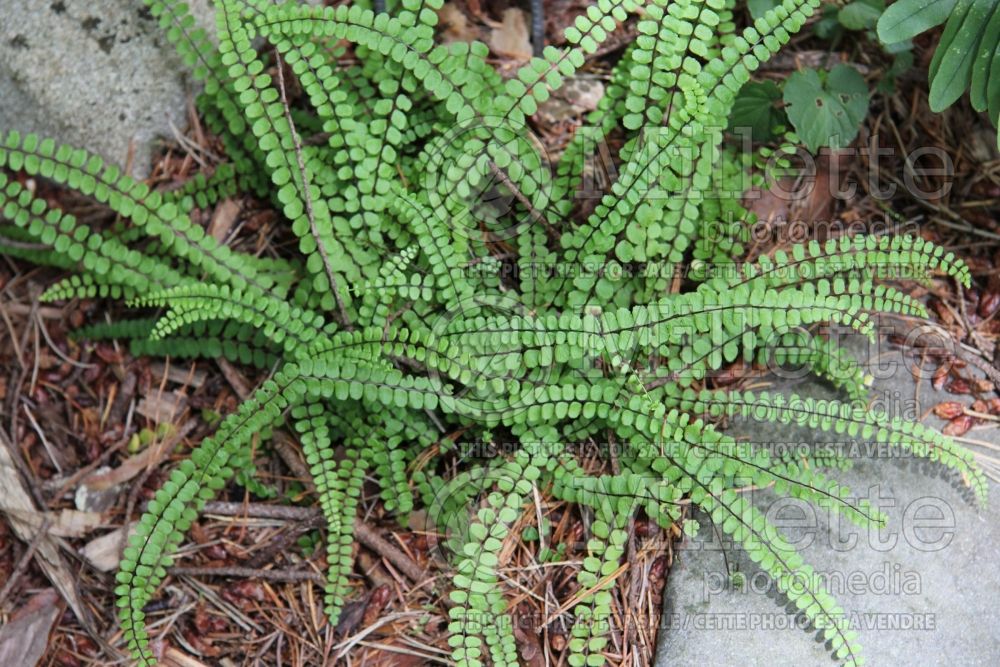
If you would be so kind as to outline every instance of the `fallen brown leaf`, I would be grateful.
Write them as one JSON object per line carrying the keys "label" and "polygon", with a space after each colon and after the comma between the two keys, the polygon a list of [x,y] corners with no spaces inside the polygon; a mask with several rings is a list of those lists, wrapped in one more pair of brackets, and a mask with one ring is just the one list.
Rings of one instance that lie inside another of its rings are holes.
{"label": "fallen brown leaf", "polygon": [[504,11],[502,22],[500,26],[492,31],[489,40],[489,46],[494,53],[521,61],[528,61],[532,56],[532,49],[529,36],[527,21],[522,10],[515,8],[510,8]]}
{"label": "fallen brown leaf", "polygon": [[[39,537],[37,529],[31,522],[25,522],[22,517],[38,511],[19,474],[11,455],[13,447],[4,431],[0,431],[0,514],[6,515],[14,531],[20,539],[29,544],[38,539],[38,544],[35,559],[48,578],[67,602],[82,624],[90,626],[90,617],[86,612],[77,592],[75,577],[70,571],[60,552],[54,536],[46,534]],[[19,664],[13,663],[0,661],[0,664]]]}
{"label": "fallen brown leaf", "polygon": [[11,620],[0,628],[0,665],[24,667],[33,667],[40,662],[48,645],[49,635],[55,623],[61,615],[58,595],[54,589],[47,589],[31,597],[24,607],[13,615]]}
{"label": "fallen brown leaf", "polygon": [[216,241],[223,242],[226,238],[232,228],[241,209],[240,204],[232,199],[226,199],[218,204],[212,216],[208,229],[209,233]]}
{"label": "fallen brown leaf", "polygon": [[84,478],[81,484],[91,490],[97,491],[108,489],[131,479],[159,461],[162,456],[169,451],[197,425],[197,420],[191,418],[160,442],[152,445],[123,462],[120,466],[109,471],[102,471],[93,473]]}
{"label": "fallen brown leaf", "polygon": [[58,537],[71,538],[83,537],[104,523],[104,519],[101,513],[66,509],[56,512],[38,512],[33,510],[29,512],[21,512],[12,509],[7,512],[11,514],[18,513],[19,518],[27,524],[31,525],[37,530],[45,526],[47,534]]}
{"label": "fallen brown leaf", "polygon": [[466,42],[471,42],[482,39],[478,28],[470,25],[467,16],[454,4],[449,2],[444,4],[438,12],[439,24],[441,28],[441,39],[443,43]]}
{"label": "fallen brown leaf", "polygon": [[[95,568],[103,572],[109,572],[117,568],[120,560],[120,550],[123,543],[122,536],[123,529],[119,528],[92,540],[79,550],[81,555]],[[137,524],[133,522],[129,529],[131,534]]]}
{"label": "fallen brown leaf", "polygon": [[156,390],[147,395],[142,397],[136,409],[137,413],[156,423],[170,422],[178,416],[182,414],[187,405],[187,399],[184,395],[177,392],[162,392]]}

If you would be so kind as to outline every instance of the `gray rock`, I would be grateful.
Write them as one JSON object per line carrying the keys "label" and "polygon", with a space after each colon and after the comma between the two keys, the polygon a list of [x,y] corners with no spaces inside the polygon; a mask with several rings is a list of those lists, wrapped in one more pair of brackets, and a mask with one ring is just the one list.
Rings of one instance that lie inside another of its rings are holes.
{"label": "gray rock", "polygon": [[[189,91],[186,69],[141,0],[0,0],[0,131],[33,132],[91,150],[111,162],[125,165],[133,144],[132,174],[141,177],[148,174],[155,140],[186,128]],[[210,0],[188,0],[201,24],[215,34]]]}
{"label": "gray rock", "polygon": [[[869,665],[995,665],[1000,655],[1000,617],[994,608],[1000,593],[1000,514],[999,487],[991,483],[992,498],[987,510],[980,510],[960,481],[936,465],[898,455],[882,460],[870,460],[862,449],[852,470],[835,474],[859,496],[879,505],[889,518],[886,530],[870,532],[798,501],[778,500],[768,492],[755,492],[755,504],[773,517],[793,541],[802,540],[800,553],[820,574],[858,632]],[[667,581],[656,666],[759,664],[764,665],[837,665],[815,632],[796,625],[795,609],[786,609],[787,602],[740,549],[721,543],[703,515],[698,538],[685,541]],[[933,391],[925,378],[918,391],[909,371],[900,366],[876,382],[876,394],[887,408],[920,416],[938,402],[956,398]],[[844,441],[841,435],[739,422],[730,431],[753,440],[795,443]],[[806,395],[834,397],[835,393],[819,383],[808,381],[784,389]],[[721,545],[732,569],[742,572],[746,581],[738,591],[728,582]],[[1000,443],[1000,431],[994,426],[970,432],[968,436]],[[879,361],[903,361],[883,345]],[[970,404],[972,397],[962,396],[957,399]]]}

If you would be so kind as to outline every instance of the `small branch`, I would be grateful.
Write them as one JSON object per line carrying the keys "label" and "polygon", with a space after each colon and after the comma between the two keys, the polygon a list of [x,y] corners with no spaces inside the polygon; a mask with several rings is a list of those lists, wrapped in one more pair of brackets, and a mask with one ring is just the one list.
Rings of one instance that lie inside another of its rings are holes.
{"label": "small branch", "polygon": [[978,355],[961,346],[957,348],[957,357],[962,360],[974,366],[987,375],[997,388],[1000,388],[1000,369],[998,369]]}
{"label": "small branch", "polygon": [[271,519],[279,519],[293,521],[307,521],[320,515],[320,510],[316,508],[265,504],[261,503],[245,503],[213,501],[206,503],[203,512],[207,514],[212,514],[224,516],[266,518]]}
{"label": "small branch", "polygon": [[312,480],[312,474],[304,462],[300,450],[294,443],[293,438],[281,430],[275,432],[271,442],[272,447],[282,460],[295,476],[309,490],[314,491],[315,487]]}
{"label": "small branch", "polygon": [[215,361],[222,372],[224,377],[240,399],[245,400],[252,394],[253,390],[245,376],[232,364],[224,358],[220,357]]}
{"label": "small branch", "polygon": [[357,555],[357,560],[359,568],[371,582],[374,587],[385,586],[390,589],[394,589],[397,582],[388,572],[381,562],[366,551],[360,551]]}
{"label": "small branch", "polygon": [[125,447],[129,443],[130,437],[124,437],[110,447],[104,450],[95,460],[78,470],[67,478],[54,480],[61,485],[52,496],[52,503],[60,499],[83,479],[96,469],[106,464],[112,457],[116,453]]}
{"label": "small branch", "polygon": [[317,515],[310,519],[300,522],[291,523],[288,528],[276,536],[259,551],[258,551],[245,563],[245,567],[252,568],[261,568],[274,561],[277,555],[288,550],[298,537],[314,529],[321,527],[324,523],[324,517]]}
{"label": "small branch", "polygon": [[[976,349],[985,357],[993,357],[993,351],[987,350],[987,346],[982,339],[982,335],[973,327],[968,318],[965,296],[965,290],[960,280],[956,277],[954,280],[958,294],[958,298],[962,323],[968,338],[970,338]],[[995,377],[992,381],[996,382]]]}
{"label": "small branch", "polygon": [[[247,516],[298,521],[306,521],[318,516],[321,512],[316,508],[294,507],[251,503],[245,504],[230,502],[210,502],[205,504],[204,513],[228,516]],[[419,583],[427,579],[423,568],[395,546],[378,534],[375,530],[359,519],[355,519],[354,534],[358,542],[375,552],[394,566],[415,583]]]}
{"label": "small branch", "polygon": [[360,520],[355,520],[354,533],[358,541],[374,551],[384,558],[415,583],[422,583],[427,577],[424,570],[408,556],[382,537],[373,529]]}
{"label": "small branch", "polygon": [[259,569],[247,567],[232,566],[216,567],[196,567],[174,566],[167,571],[173,576],[217,576],[250,579],[260,579],[279,582],[290,582],[311,581],[322,584],[326,581],[321,574],[311,571],[292,571]]}

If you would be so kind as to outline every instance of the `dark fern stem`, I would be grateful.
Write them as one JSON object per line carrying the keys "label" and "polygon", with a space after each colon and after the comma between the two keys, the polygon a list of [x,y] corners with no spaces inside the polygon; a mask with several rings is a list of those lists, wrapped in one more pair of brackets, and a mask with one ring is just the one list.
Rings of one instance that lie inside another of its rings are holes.
{"label": "dark fern stem", "polygon": [[534,57],[541,57],[544,47],[544,0],[531,0],[531,39],[533,50]]}

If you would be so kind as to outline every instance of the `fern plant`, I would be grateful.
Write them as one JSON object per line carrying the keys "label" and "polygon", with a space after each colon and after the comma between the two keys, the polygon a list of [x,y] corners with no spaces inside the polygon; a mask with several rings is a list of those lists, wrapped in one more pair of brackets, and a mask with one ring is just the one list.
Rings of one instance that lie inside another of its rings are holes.
{"label": "fern plant", "polygon": [[[504,551],[535,488],[593,515],[567,663],[601,665],[612,617],[614,574],[623,558],[629,518],[642,511],[665,528],[679,520],[684,500],[699,508],[741,545],[827,638],[844,665],[862,664],[857,635],[841,624],[842,611],[798,555],[739,490],[754,483],[840,511],[863,526],[883,517],[818,469],[742,448],[716,426],[726,416],[801,423],[892,443],[954,469],[983,499],[987,488],[969,453],[942,435],[866,407],[867,385],[860,365],[830,341],[801,335],[805,328],[830,321],[873,336],[873,312],[924,314],[923,306],[879,279],[887,267],[970,280],[963,263],[920,238],[858,236],[801,245],[741,264],[750,217],[738,199],[755,159],[724,145],[724,130],[735,97],[752,73],[801,28],[820,0],[786,0],[740,31],[735,25],[732,0],[600,0],[565,30],[566,48],[547,48],[506,81],[487,62],[487,48],[480,43],[435,45],[436,0],[400,0],[377,15],[362,3],[334,8],[254,0],[217,1],[217,48],[176,0],[149,0],[147,4],[204,88],[197,105],[230,160],[172,192],[157,192],[85,152],[12,131],[0,136],[0,163],[9,173],[42,177],[75,189],[112,209],[124,224],[97,230],[35,197],[19,179],[0,174],[0,246],[7,252],[76,272],[48,288],[46,298],[104,297],[124,300],[143,311],[136,319],[87,327],[80,336],[131,338],[134,354],[218,356],[273,370],[266,381],[168,476],[141,519],[121,562],[116,591],[124,640],[140,665],[154,663],[145,611],[204,504],[238,473],[252,470],[250,439],[286,421],[297,430],[327,524],[326,612],[333,624],[349,594],[354,517],[365,476],[378,478],[386,509],[400,515],[423,506],[451,540],[454,571],[449,642],[457,665],[515,665],[518,658],[499,574]],[[545,156],[530,135],[530,117],[553,90],[581,69],[619,24],[637,13],[639,35],[617,64],[606,96],[557,161]],[[240,191],[267,198],[279,209],[299,250],[294,258],[268,259],[218,243],[190,215]],[[706,378],[734,361],[759,362],[769,356],[806,366],[845,391],[845,402],[707,389]],[[588,215],[576,203],[593,141],[624,131],[618,177]],[[600,474],[583,469],[570,444],[604,436],[630,445]],[[490,459],[463,459],[446,433],[456,429],[485,443],[512,437],[520,446]],[[676,266],[692,269],[685,280],[675,281]],[[302,99],[289,94],[294,76]]]}

